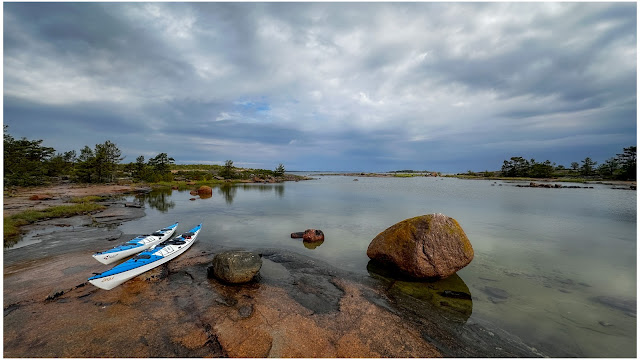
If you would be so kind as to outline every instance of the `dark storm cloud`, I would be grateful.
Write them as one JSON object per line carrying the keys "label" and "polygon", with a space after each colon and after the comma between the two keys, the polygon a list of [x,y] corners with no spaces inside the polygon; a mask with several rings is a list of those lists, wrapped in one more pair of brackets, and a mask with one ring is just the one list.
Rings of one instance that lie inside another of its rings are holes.
{"label": "dark storm cloud", "polygon": [[48,145],[56,148],[90,146],[108,137],[126,151],[129,159],[166,152],[179,161],[221,163],[225,160],[270,168],[283,161],[289,169],[328,169],[391,170],[399,167],[454,171],[496,169],[509,156],[543,157],[561,153],[576,162],[587,155],[602,161],[636,142],[636,3],[26,3],[7,3],[4,7],[4,118],[14,135],[55,139]]}

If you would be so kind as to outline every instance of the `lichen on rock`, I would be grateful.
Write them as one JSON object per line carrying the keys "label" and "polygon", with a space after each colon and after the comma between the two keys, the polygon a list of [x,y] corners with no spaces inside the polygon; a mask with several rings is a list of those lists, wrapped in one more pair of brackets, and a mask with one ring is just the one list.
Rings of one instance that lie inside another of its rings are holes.
{"label": "lichen on rock", "polygon": [[367,249],[367,254],[370,258],[396,267],[408,275],[418,278],[444,278],[453,274],[470,263],[474,256],[473,248],[468,238],[456,220],[443,214],[428,214],[404,220],[386,229],[374,238]]}

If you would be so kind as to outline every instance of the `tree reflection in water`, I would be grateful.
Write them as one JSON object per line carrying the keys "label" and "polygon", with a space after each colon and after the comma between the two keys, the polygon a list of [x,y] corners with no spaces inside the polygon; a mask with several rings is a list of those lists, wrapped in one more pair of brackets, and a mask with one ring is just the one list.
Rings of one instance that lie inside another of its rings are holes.
{"label": "tree reflection in water", "polygon": [[231,184],[223,184],[218,187],[218,191],[224,198],[227,205],[231,205],[233,202],[233,200],[236,195],[237,191],[237,187]]}
{"label": "tree reflection in water", "polygon": [[230,205],[232,204],[237,192],[237,188],[241,187],[243,191],[250,191],[269,192],[274,191],[276,195],[280,198],[284,197],[284,184],[245,184],[239,185],[228,183],[218,186],[218,190],[219,194],[223,196],[227,204]]}
{"label": "tree reflection in water", "polygon": [[157,188],[148,193],[135,196],[142,203],[146,203],[150,207],[164,213],[171,209],[175,207],[175,203],[172,201],[170,199],[172,192],[172,188]]}

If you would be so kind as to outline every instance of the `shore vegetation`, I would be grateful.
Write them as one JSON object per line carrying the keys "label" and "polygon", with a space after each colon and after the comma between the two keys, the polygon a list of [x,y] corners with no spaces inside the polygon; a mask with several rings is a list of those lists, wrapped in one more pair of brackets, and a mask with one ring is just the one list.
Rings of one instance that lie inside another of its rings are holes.
{"label": "shore vegetation", "polygon": [[42,220],[54,218],[70,217],[75,215],[86,214],[106,209],[105,206],[86,199],[87,200],[70,205],[53,206],[42,210],[26,210],[19,213],[4,217],[3,230],[3,234],[4,246],[10,245],[18,240],[18,236],[20,233],[20,227]]}
{"label": "shore vegetation", "polygon": [[108,140],[93,147],[86,145],[78,152],[74,150],[62,153],[56,152],[55,148],[43,146],[43,140],[17,139],[8,133],[8,126],[4,125],[4,187],[21,186],[36,186],[59,182],[68,182],[85,184],[94,183],[142,183],[161,186],[180,186],[181,182],[199,182],[206,181],[206,186],[222,182],[241,182],[246,180],[276,178],[280,180],[299,180],[305,177],[285,174],[285,167],[281,162],[275,170],[242,168],[235,167],[232,160],[226,160],[224,165],[176,164],[174,158],[163,152],[146,160],[143,155],[138,156],[135,162],[124,163],[121,151],[116,144]]}
{"label": "shore vegetation", "polygon": [[460,178],[481,178],[495,180],[513,180],[552,179],[556,181],[579,182],[608,180],[629,181],[636,181],[636,146],[624,147],[622,153],[608,159],[600,165],[588,156],[580,162],[572,162],[569,168],[546,159],[544,162],[538,162],[534,159],[529,160],[519,156],[504,160],[501,169],[497,171],[474,172],[470,170],[466,173],[460,173],[453,176]]}

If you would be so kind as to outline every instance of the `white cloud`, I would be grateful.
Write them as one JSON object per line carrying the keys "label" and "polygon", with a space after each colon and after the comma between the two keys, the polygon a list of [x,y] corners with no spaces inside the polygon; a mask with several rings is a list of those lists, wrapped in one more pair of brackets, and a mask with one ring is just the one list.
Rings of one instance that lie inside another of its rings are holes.
{"label": "white cloud", "polygon": [[[326,147],[299,147],[298,154],[320,153],[339,156],[352,150],[343,137],[354,136],[352,147],[367,148],[381,133],[394,138],[387,151],[417,158],[422,148],[407,148],[491,129],[507,129],[523,139],[558,138],[567,132],[600,131],[606,127],[635,128],[635,119],[625,119],[635,104],[636,46],[635,15],[613,10],[634,6],[619,4],[561,3],[330,3],[322,4],[184,3],[78,4],[68,5],[92,14],[93,23],[79,21],[62,8],[57,14],[43,13],[33,4],[6,4],[5,11],[4,95],[37,104],[70,107],[93,103],[122,110],[124,116],[158,133],[174,127],[205,130],[231,124],[269,125],[286,133],[277,145],[253,132],[246,126],[232,139],[210,145],[204,137],[196,140],[212,151],[248,146],[262,149],[257,153],[241,151],[248,158],[284,157],[305,133]],[[477,144],[494,139],[477,137],[469,141]],[[257,111],[255,104],[267,104],[268,110]],[[52,24],[65,31],[50,31]]]}

